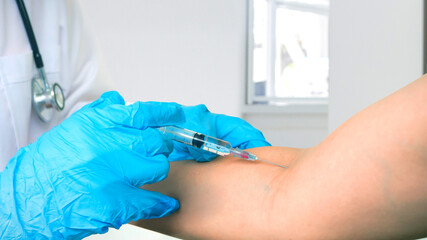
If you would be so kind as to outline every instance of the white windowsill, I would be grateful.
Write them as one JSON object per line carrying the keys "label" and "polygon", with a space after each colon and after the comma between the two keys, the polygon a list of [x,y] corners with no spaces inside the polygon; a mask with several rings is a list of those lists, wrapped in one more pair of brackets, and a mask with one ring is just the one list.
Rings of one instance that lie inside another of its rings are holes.
{"label": "white windowsill", "polygon": [[280,106],[266,105],[259,104],[253,105],[246,104],[242,108],[242,113],[245,114],[328,114],[328,103],[318,103],[320,104],[310,103],[311,104],[303,103],[300,104],[296,103],[291,103]]}

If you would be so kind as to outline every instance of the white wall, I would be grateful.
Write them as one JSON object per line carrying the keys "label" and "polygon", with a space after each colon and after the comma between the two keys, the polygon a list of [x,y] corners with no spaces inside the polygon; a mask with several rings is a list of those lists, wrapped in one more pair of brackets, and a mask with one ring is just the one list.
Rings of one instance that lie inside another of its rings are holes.
{"label": "white wall", "polygon": [[173,101],[188,105],[206,104],[211,111],[224,113],[238,116],[244,99],[246,35],[246,0],[217,0],[213,1],[203,0],[120,0],[85,0],[80,3],[87,22],[91,25],[111,76],[115,82],[118,91],[122,93],[127,101],[145,100],[162,101]]}
{"label": "white wall", "polygon": [[244,114],[244,118],[255,127],[262,130],[263,134],[273,146],[299,147],[302,148],[311,147],[321,142],[328,134],[328,114],[325,112],[312,113],[304,112],[300,113],[296,112],[281,112],[283,113],[263,111],[265,112]]}
{"label": "white wall", "polygon": [[[99,42],[99,46],[117,88],[128,101],[145,100],[174,101],[189,105],[204,103],[214,112],[242,116],[255,126],[263,131],[269,141],[276,145],[299,147],[313,146],[327,136],[328,131],[327,114],[291,113],[264,112],[260,113],[242,112],[245,91],[246,37],[246,0],[154,0],[86,0],[81,3],[86,18]],[[329,131],[333,130],[351,116],[370,104],[382,98],[420,76],[422,71],[422,0],[403,1],[399,0],[330,0],[330,86]]]}
{"label": "white wall", "polygon": [[421,0],[412,0],[408,1],[398,0],[330,0],[330,94],[329,117],[329,131],[333,130],[354,114],[371,104],[409,83],[422,75],[422,55],[423,51],[422,38],[423,5]]}
{"label": "white wall", "polygon": [[[327,115],[323,114],[320,120],[322,127],[309,125],[302,127],[300,123],[312,115],[294,115],[267,113],[271,117],[271,121],[262,121],[266,114],[248,113],[243,114],[242,109],[245,100],[246,64],[246,18],[247,5],[246,0],[157,0],[153,1],[145,0],[80,0],[86,23],[90,25],[97,40],[106,65],[118,91],[123,94],[127,101],[147,100],[164,101],[174,101],[185,105],[206,104],[210,110],[214,112],[243,117],[255,126],[263,131],[267,139],[274,145],[297,147],[308,147],[317,143],[327,135]],[[277,124],[273,127],[270,122],[274,120]],[[276,125],[282,123],[281,128]]]}

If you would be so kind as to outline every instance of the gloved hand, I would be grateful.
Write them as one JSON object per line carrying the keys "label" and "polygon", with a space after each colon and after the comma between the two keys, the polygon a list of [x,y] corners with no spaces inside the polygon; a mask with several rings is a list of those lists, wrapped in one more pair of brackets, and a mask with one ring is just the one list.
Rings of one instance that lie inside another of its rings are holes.
{"label": "gloved hand", "polygon": [[156,130],[148,127],[183,123],[185,118],[181,106],[171,103],[139,102],[125,107],[123,98],[116,92],[108,92],[92,103],[87,105],[59,125],[43,135],[35,142],[19,150],[0,175],[0,239],[79,239],[95,233],[106,233],[109,227],[117,228],[132,220],[163,217],[170,214],[179,208],[178,201],[162,194],[139,189],[140,186],[162,180],[167,176],[169,169],[168,154],[170,150],[164,143],[162,135]]}
{"label": "gloved hand", "polygon": [[[265,139],[262,133],[250,125],[249,123],[242,119],[225,115],[211,113],[205,105],[196,105],[198,106],[183,107],[185,114],[186,121],[182,124],[178,124],[177,126],[201,133],[230,142],[232,147],[236,147],[243,149],[266,146],[272,146]],[[209,161],[218,156],[218,155],[205,151],[177,142],[173,141],[174,145],[174,149],[169,158],[170,161],[174,161],[190,159],[194,159],[197,161]]]}

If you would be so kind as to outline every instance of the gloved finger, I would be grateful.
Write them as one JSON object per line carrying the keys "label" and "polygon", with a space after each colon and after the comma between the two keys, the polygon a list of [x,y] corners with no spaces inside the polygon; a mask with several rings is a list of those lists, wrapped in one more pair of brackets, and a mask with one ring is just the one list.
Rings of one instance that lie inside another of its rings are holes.
{"label": "gloved finger", "polygon": [[114,104],[124,105],[125,103],[124,98],[116,91],[110,91],[104,93],[95,101],[90,104],[90,107],[94,107],[101,108]]}
{"label": "gloved finger", "polygon": [[205,162],[210,161],[219,156],[219,155],[209,152],[199,149],[190,146],[189,145],[188,150],[190,153],[190,154],[196,161],[201,162]]}
{"label": "gloved finger", "polygon": [[97,107],[97,108],[101,108],[105,107],[109,105],[116,104],[124,105],[126,103],[125,102],[123,98],[118,92],[114,91],[111,91],[103,93],[97,100],[96,100],[82,107],[79,111],[85,110],[85,109]]}
{"label": "gloved finger", "polygon": [[215,121],[217,132],[217,136],[221,139],[230,142],[232,145],[232,147],[237,147],[241,149],[245,149],[255,147],[268,146],[272,146],[265,139],[262,132],[252,126],[244,120],[240,118],[219,114],[215,114]]}
{"label": "gloved finger", "polygon": [[172,140],[168,138],[157,129],[155,128],[148,128],[143,130],[139,129],[119,126],[109,126],[109,135],[104,138],[102,143],[105,148],[110,148],[115,145],[115,146],[119,145],[123,148],[127,148],[130,151],[135,151],[145,156],[151,157],[158,155],[163,155],[167,157],[173,150],[173,145]]}
{"label": "gloved finger", "polygon": [[88,207],[82,215],[77,215],[76,218],[81,218],[71,223],[75,225],[70,227],[78,228],[82,227],[89,228],[94,232],[99,233],[104,233],[108,231],[108,227],[119,228],[124,224],[137,220],[142,219],[158,218],[169,215],[179,209],[179,202],[175,199],[157,192],[153,192],[128,185],[121,182],[116,182],[101,190],[92,192],[91,195],[96,197],[89,199],[89,204],[93,204],[93,207]]}
{"label": "gloved finger", "polygon": [[191,156],[189,152],[183,151],[176,151],[174,150],[168,157],[168,161],[172,162],[175,161],[189,160],[193,160],[194,158],[195,157]]}
{"label": "gloved finger", "polygon": [[117,124],[129,127],[141,129],[145,129],[148,127],[156,127],[170,125],[176,125],[185,121],[185,116],[181,106],[176,103],[148,102],[137,102],[129,106],[121,105],[111,105],[101,109],[95,109],[100,115]]}
{"label": "gloved finger", "polygon": [[[129,183],[134,186],[139,187],[147,183],[151,183],[159,181],[163,179],[167,176],[169,169],[169,163],[166,157],[172,152],[173,146],[171,140],[165,140],[163,135],[158,129],[148,128],[143,130],[132,128],[125,128],[118,126],[109,127],[110,134],[103,139],[103,143],[105,148],[113,149],[108,154],[108,169],[113,169]],[[120,151],[115,151],[114,149],[120,149]]]}
{"label": "gloved finger", "polygon": [[194,131],[208,135],[215,135],[214,122],[212,118],[211,117],[212,114],[204,104],[199,104],[201,105],[191,106],[184,106],[182,107],[184,111],[186,118],[186,122],[179,126],[185,128],[192,130],[193,131]]}
{"label": "gloved finger", "polygon": [[157,129],[153,128],[148,128],[142,131],[141,132],[135,142],[133,150],[142,153],[146,156],[151,156],[162,155],[166,156],[166,157],[170,155],[173,149],[173,145],[172,140],[163,134]]}
{"label": "gloved finger", "polygon": [[179,202],[175,199],[160,193],[137,188],[131,188],[130,185],[125,194],[121,194],[121,198],[125,199],[124,206],[121,207],[127,212],[123,212],[122,224],[141,219],[161,218],[169,215],[178,210],[180,206]]}
{"label": "gloved finger", "polygon": [[198,116],[202,116],[206,114],[206,113],[210,113],[210,112],[206,106],[207,105],[201,104],[193,106],[182,106],[184,110],[187,115]]}
{"label": "gloved finger", "polygon": [[132,130],[137,131],[141,133],[133,139],[135,139],[131,146],[132,150],[126,153],[130,156],[126,156],[128,157],[120,156],[126,166],[124,167],[125,175],[129,183],[134,186],[139,187],[145,184],[149,184],[163,180],[167,177],[169,170],[169,162],[166,157],[172,152],[172,142],[164,140],[164,136],[156,129],[148,128],[142,131],[137,129]]}
{"label": "gloved finger", "polygon": [[214,158],[219,156],[219,155],[199,149],[190,146],[177,142],[174,145],[174,149],[170,155],[168,156],[168,160],[171,161],[191,160],[193,159],[199,162],[204,162],[213,160]]}
{"label": "gloved finger", "polygon": [[173,149],[171,153],[168,157],[168,161],[175,161],[186,160],[190,160],[194,159],[193,155],[192,157],[187,147],[187,145],[174,141],[173,142]]}
{"label": "gloved finger", "polygon": [[114,160],[108,162],[106,166],[110,171],[114,171],[122,180],[135,187],[140,187],[145,184],[149,184],[153,183],[158,182],[166,178],[168,174],[170,166],[166,156],[162,155],[158,155],[150,157],[135,151],[127,151],[118,153],[114,152],[109,154],[109,158]]}
{"label": "gloved finger", "polygon": [[150,184],[164,180],[168,175],[170,167],[169,162],[165,156],[161,155],[156,155],[158,156],[150,157],[140,156],[140,159],[135,158],[132,160],[134,163],[132,168],[127,168],[127,174],[130,184],[136,187],[140,187],[146,184]]}

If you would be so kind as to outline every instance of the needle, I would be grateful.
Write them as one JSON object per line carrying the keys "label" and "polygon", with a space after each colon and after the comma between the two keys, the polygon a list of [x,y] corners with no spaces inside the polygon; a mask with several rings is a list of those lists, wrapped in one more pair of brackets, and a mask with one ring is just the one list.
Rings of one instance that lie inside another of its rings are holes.
{"label": "needle", "polygon": [[257,158],[257,160],[258,160],[271,164],[284,168],[288,168],[288,166],[286,166],[275,163],[265,160]]}

